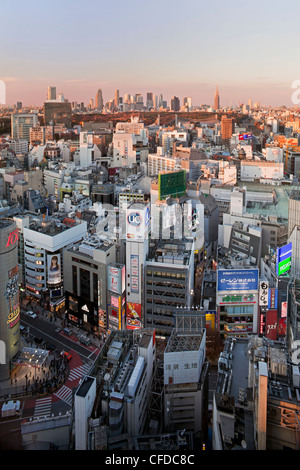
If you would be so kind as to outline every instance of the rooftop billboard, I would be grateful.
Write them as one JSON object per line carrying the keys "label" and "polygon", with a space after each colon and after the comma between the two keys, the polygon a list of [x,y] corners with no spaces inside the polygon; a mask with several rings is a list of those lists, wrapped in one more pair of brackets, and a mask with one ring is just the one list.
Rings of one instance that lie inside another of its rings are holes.
{"label": "rooftop billboard", "polygon": [[165,199],[168,197],[178,198],[184,195],[186,191],[186,174],[185,170],[182,170],[174,172],[169,172],[165,173],[161,172],[158,176],[158,196],[159,200]]}
{"label": "rooftop billboard", "polygon": [[258,284],[259,270],[255,268],[253,269],[219,269],[217,272],[217,287],[218,291],[253,291],[258,290]]}
{"label": "rooftop billboard", "polygon": [[276,267],[276,273],[279,277],[280,276],[286,273],[290,270],[291,266],[292,247],[292,243],[288,243],[288,244],[284,246],[279,248],[280,247],[277,248]]}

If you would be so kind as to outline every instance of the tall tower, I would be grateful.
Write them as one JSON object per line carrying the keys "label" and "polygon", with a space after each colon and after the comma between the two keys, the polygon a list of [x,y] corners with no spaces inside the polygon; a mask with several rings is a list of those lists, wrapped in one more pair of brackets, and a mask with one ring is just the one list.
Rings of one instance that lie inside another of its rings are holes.
{"label": "tall tower", "polygon": [[117,110],[119,107],[119,90],[116,89],[115,91],[114,100],[114,106]]}
{"label": "tall tower", "polygon": [[0,218],[0,261],[1,265],[0,278],[0,354],[0,381],[8,379],[10,375],[13,360],[19,350],[20,322],[19,295],[18,268],[18,239],[19,232],[15,222],[10,219]]}
{"label": "tall tower", "polygon": [[50,100],[56,100],[56,87],[49,86],[47,92],[47,99]]}
{"label": "tall tower", "polygon": [[103,90],[99,89],[96,94],[95,101],[95,106],[98,110],[102,110],[103,108],[103,100],[102,91]]}
{"label": "tall tower", "polygon": [[220,106],[220,99],[219,95],[218,86],[216,88],[214,100],[214,106],[215,110],[219,110]]}

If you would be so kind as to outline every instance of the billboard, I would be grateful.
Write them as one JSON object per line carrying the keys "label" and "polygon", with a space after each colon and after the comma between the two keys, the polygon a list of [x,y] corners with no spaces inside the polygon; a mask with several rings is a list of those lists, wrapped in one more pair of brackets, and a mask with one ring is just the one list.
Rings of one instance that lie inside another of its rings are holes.
{"label": "billboard", "polygon": [[247,140],[252,138],[252,133],[247,133],[243,134],[239,134],[239,140]]}
{"label": "billboard", "polygon": [[268,309],[277,309],[278,305],[278,289],[272,288],[270,290],[269,288],[268,303]]}
{"label": "billboard", "polygon": [[139,329],[142,327],[141,314],[141,304],[127,302],[126,307],[126,328],[131,330],[135,329]]}
{"label": "billboard", "polygon": [[265,334],[268,339],[273,340],[277,340],[277,310],[269,310],[266,315],[266,330]]}
{"label": "billboard", "polygon": [[218,291],[253,291],[258,290],[258,284],[259,270],[256,268],[252,269],[221,269],[217,270],[217,287]]}
{"label": "billboard", "polygon": [[277,247],[276,268],[276,272],[277,276],[283,275],[289,271],[291,267],[292,245],[292,243],[288,243],[288,244],[282,247]]}
{"label": "billboard", "polygon": [[181,170],[174,172],[160,172],[158,176],[158,200],[166,199],[168,197],[178,198],[186,194],[186,174],[185,170]]}
{"label": "billboard", "polygon": [[131,288],[131,292],[134,293],[139,293],[139,256],[137,255],[131,255],[130,258],[130,276],[131,282],[130,280]]}
{"label": "billboard", "polygon": [[110,264],[107,268],[107,289],[111,292],[113,292],[119,295],[120,295],[124,292],[125,288],[125,281],[124,277],[125,267],[124,265]]}
{"label": "billboard", "polygon": [[126,239],[136,241],[143,241],[148,238],[149,227],[150,217],[150,210],[149,206],[145,206],[141,204],[135,204],[133,208],[131,205],[131,208],[126,210]]}
{"label": "billboard", "polygon": [[260,282],[259,299],[259,306],[263,307],[267,307],[268,305],[269,286],[268,281],[262,281]]}
{"label": "billboard", "polygon": [[48,269],[47,271],[48,277],[47,279],[49,284],[57,284],[61,282],[61,255],[59,254],[56,254],[52,255],[47,255],[47,265]]}

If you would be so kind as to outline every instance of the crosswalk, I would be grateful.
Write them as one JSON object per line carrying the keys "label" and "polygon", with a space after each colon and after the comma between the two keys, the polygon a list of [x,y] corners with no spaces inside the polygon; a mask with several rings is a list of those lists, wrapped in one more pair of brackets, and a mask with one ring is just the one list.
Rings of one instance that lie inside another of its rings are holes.
{"label": "crosswalk", "polygon": [[52,396],[51,398],[51,396],[39,399],[36,400],[34,412],[34,418],[47,417],[51,415]]}
{"label": "crosswalk", "polygon": [[65,402],[69,405],[71,406],[72,404],[72,390],[68,387],[64,385],[54,394],[54,395]]}
{"label": "crosswalk", "polygon": [[68,377],[68,380],[73,381],[79,379],[80,379],[84,376],[87,375],[90,369],[90,365],[88,364],[84,364],[71,370]]}

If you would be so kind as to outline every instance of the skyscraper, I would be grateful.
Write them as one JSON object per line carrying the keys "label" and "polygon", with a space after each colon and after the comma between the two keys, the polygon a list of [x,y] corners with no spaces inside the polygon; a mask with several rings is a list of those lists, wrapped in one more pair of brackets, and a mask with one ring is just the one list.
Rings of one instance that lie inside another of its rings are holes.
{"label": "skyscraper", "polygon": [[114,100],[114,106],[117,110],[119,107],[119,90],[116,89],[115,91]]}
{"label": "skyscraper", "polygon": [[171,111],[179,111],[180,109],[180,101],[178,97],[174,96],[173,97],[171,100]]}
{"label": "skyscraper", "polygon": [[219,110],[220,106],[220,100],[218,88],[217,86],[216,88],[214,100],[214,108],[215,110]]}
{"label": "skyscraper", "polygon": [[52,87],[50,86],[48,87],[47,98],[49,100],[56,100],[56,87]]}
{"label": "skyscraper", "polygon": [[98,110],[102,110],[103,108],[103,100],[102,91],[103,90],[99,89],[96,94],[95,102],[95,106]]}
{"label": "skyscraper", "polygon": [[234,118],[230,118],[226,116],[222,116],[221,123],[221,131],[222,141],[224,142],[228,142],[234,132],[235,126],[235,122]]}

